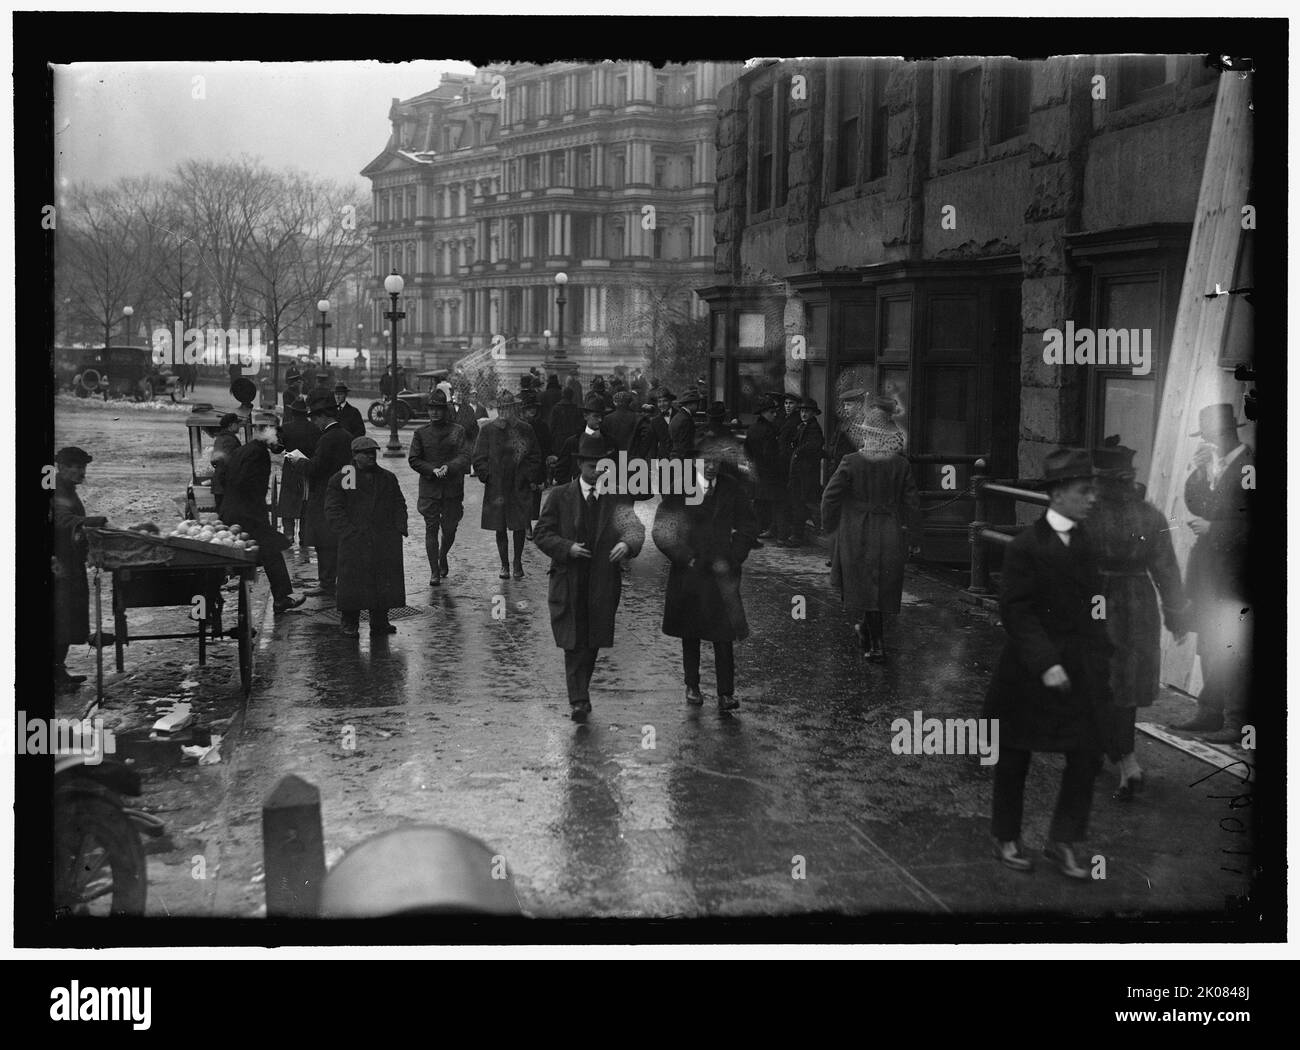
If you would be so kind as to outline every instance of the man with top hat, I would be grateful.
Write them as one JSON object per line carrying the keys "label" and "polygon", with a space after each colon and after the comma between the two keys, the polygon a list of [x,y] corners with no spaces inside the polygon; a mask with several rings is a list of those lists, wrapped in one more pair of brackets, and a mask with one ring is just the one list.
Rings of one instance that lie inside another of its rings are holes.
{"label": "man with top hat", "polygon": [[782,531],[777,524],[776,513],[784,520],[785,486],[785,474],[782,468],[776,420],[780,407],[780,401],[774,395],[760,395],[755,420],[746,431],[743,447],[750,466],[755,511],[760,531],[760,539],[780,535]]}
{"label": "man with top hat", "polygon": [[[293,458],[286,458],[283,463],[277,510],[282,524],[281,530],[292,545],[296,523],[303,517],[307,483],[305,465]],[[288,419],[280,431],[280,441],[286,453],[297,451],[311,457],[321,432],[309,421],[307,400],[299,397],[288,406]],[[300,537],[298,560],[302,564],[308,560],[307,547]]]}
{"label": "man with top hat", "polygon": [[337,403],[329,391],[318,391],[308,403],[309,419],[321,432],[311,456],[300,451],[287,453],[286,457],[305,467],[308,487],[303,523],[302,542],[316,548],[318,564],[318,587],[305,593],[310,596],[334,597],[338,570],[338,538],[331,529],[325,513],[325,495],[329,479],[352,462],[351,442],[353,436],[339,423]]}
{"label": "man with top hat", "polygon": [[416,431],[412,438],[408,459],[409,464],[420,476],[417,509],[425,521],[425,545],[431,573],[430,586],[438,586],[441,578],[449,575],[448,553],[454,543],[458,524],[463,516],[464,480],[470,464],[470,448],[464,428],[458,423],[449,421],[449,407],[444,392],[436,389],[429,401],[429,424]]}
{"label": "man with top hat", "polygon": [[354,437],[360,437],[365,435],[366,431],[365,421],[360,411],[354,406],[347,402],[349,387],[344,382],[338,381],[333,388],[335,402],[338,409],[338,418],[341,425]]}
{"label": "man with top hat", "polygon": [[800,422],[790,431],[788,489],[788,501],[790,536],[780,545],[797,547],[804,544],[806,523],[810,515],[820,522],[821,480],[821,467],[824,445],[823,433],[816,417],[821,413],[815,398],[805,398],[799,404]]}
{"label": "man with top hat", "polygon": [[1200,409],[1198,430],[1190,436],[1202,438],[1193,456],[1193,468],[1184,485],[1184,501],[1193,518],[1188,524],[1197,537],[1188,559],[1186,580],[1203,682],[1195,716],[1176,729],[1200,734],[1210,742],[1241,744],[1242,727],[1248,720],[1247,702],[1249,698],[1254,616],[1253,595],[1248,579],[1249,545],[1255,481],[1254,451],[1238,438],[1239,427],[1232,405],[1220,402]]}
{"label": "man with top hat", "polygon": [[329,478],[325,500],[325,514],[332,532],[338,537],[338,568],[336,605],[340,612],[342,634],[358,638],[360,611],[368,609],[371,636],[396,633],[396,627],[388,620],[389,609],[405,606],[402,540],[407,534],[407,507],[396,477],[377,463],[379,444],[372,438],[365,436],[350,440],[351,463]]}
{"label": "man with top hat", "polygon": [[702,470],[696,482],[703,498],[695,505],[688,504],[684,494],[666,494],[661,501],[653,525],[653,541],[671,564],[666,588],[662,633],[681,639],[687,703],[697,705],[704,703],[700,687],[700,641],[707,640],[713,643],[718,707],[722,712],[736,710],[734,643],[748,637],[748,627],[740,592],[741,566],[757,542],[758,528],[751,500],[742,483],[721,469],[722,455],[717,445],[706,443],[690,451]]}
{"label": "man with top hat", "polygon": [[89,589],[85,568],[88,544],[83,529],[104,527],[108,518],[88,515],[75,488],[85,480],[86,466],[94,458],[79,447],[71,446],[59,450],[55,458],[56,473],[50,508],[50,520],[53,532],[54,685],[59,690],[77,689],[85,679],[85,675],[71,675],[66,668],[66,657],[71,646],[89,642]]}
{"label": "man with top hat", "polygon": [[1086,882],[1091,874],[1075,854],[1075,845],[1085,838],[1096,776],[1101,766],[1102,724],[1109,707],[1108,667],[1111,650],[1105,621],[1095,617],[1096,600],[1105,590],[1085,523],[1096,501],[1095,471],[1087,450],[1061,449],[1047,455],[1042,486],[1050,500],[1045,514],[1006,545],[999,610],[1008,638],[985,698],[983,717],[999,720],[999,754],[994,774],[992,827],[995,859],[1016,872],[1033,868],[1020,843],[1025,782],[1033,751],[1065,754],[1065,768],[1044,853],[1064,876]]}
{"label": "man with top hat", "polygon": [[510,579],[512,568],[509,560],[508,533],[513,533],[513,576],[516,580],[524,578],[522,556],[526,531],[531,523],[533,487],[544,463],[534,429],[518,417],[518,402],[510,390],[502,390],[497,399],[497,417],[483,424],[476,443],[472,459],[475,476],[485,487],[481,517],[481,528],[494,532],[501,564],[500,579]]}
{"label": "man with top hat", "polygon": [[1135,483],[1133,460],[1137,451],[1120,445],[1116,434],[1092,453],[1098,473],[1098,500],[1088,518],[1088,531],[1098,559],[1105,602],[1105,622],[1113,650],[1109,665],[1111,708],[1103,727],[1106,756],[1118,767],[1119,783],[1112,797],[1127,803],[1144,788],[1143,772],[1137,759],[1135,726],[1138,709],[1153,705],[1157,697],[1160,681],[1162,612],[1164,623],[1180,642],[1186,631],[1188,608],[1166,517],[1143,498],[1143,487]]}
{"label": "man with top hat", "polygon": [[695,409],[703,400],[698,391],[687,391],[675,405],[667,418],[670,446],[668,456],[684,460],[692,456],[695,446],[695,423],[693,413]]}
{"label": "man with top hat", "polygon": [[277,426],[272,424],[259,427],[248,442],[235,451],[228,461],[226,477],[226,494],[219,511],[222,522],[228,525],[239,525],[240,529],[249,533],[258,546],[258,560],[265,572],[272,593],[274,612],[281,613],[301,606],[307,598],[292,596],[293,586],[281,551],[288,545],[284,537],[272,527],[267,499],[272,469],[271,447],[280,448]]}
{"label": "man with top hat", "polygon": [[630,497],[598,492],[598,462],[608,454],[604,439],[598,434],[584,434],[577,451],[579,477],[549,492],[535,531],[535,544],[552,559],[549,574],[549,606],[556,645],[564,650],[566,684],[572,720],[584,722],[591,710],[589,686],[599,649],[613,646],[615,617],[621,595],[622,577],[620,563],[639,554],[645,539],[644,527],[636,516]]}

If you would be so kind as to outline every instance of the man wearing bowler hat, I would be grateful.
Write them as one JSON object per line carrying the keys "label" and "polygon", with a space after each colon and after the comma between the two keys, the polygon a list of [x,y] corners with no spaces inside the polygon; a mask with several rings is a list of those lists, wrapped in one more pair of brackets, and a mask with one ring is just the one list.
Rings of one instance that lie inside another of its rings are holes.
{"label": "man wearing bowler hat", "polygon": [[75,488],[85,480],[86,466],[94,458],[79,447],[71,446],[59,450],[55,458],[56,475],[50,510],[50,519],[53,531],[54,679],[56,690],[77,689],[86,676],[69,674],[66,667],[66,657],[71,646],[89,642],[89,590],[85,568],[87,544],[83,529],[106,526],[108,518],[88,515]]}
{"label": "man wearing bowler hat", "polygon": [[338,538],[331,530],[325,511],[326,488],[330,478],[352,462],[351,442],[353,437],[339,422],[336,401],[329,391],[317,391],[309,402],[309,420],[322,431],[311,456],[300,451],[290,452],[285,455],[305,468],[308,484],[307,500],[304,509],[302,537],[301,542],[316,548],[318,564],[318,585],[315,590],[304,592],[309,596],[334,597],[338,570]]}
{"label": "man wearing bowler hat", "polygon": [[613,645],[615,616],[621,595],[621,561],[639,555],[646,533],[634,510],[632,500],[626,496],[597,493],[598,462],[606,456],[607,447],[601,435],[585,434],[576,452],[580,476],[548,493],[535,532],[535,544],[552,559],[549,575],[549,604],[556,645],[564,650],[566,682],[571,719],[583,723],[591,709],[589,686],[599,649]]}
{"label": "man wearing bowler hat", "polygon": [[361,437],[366,435],[366,428],[364,419],[360,411],[354,406],[347,402],[349,387],[344,382],[340,381],[334,385],[334,398],[338,411],[339,423],[354,437]]}
{"label": "man wearing bowler hat", "polygon": [[338,537],[338,563],[337,606],[341,615],[341,630],[345,636],[358,638],[360,611],[369,609],[371,636],[397,633],[387,616],[390,609],[405,606],[402,540],[407,534],[407,507],[396,477],[377,463],[379,444],[372,438],[365,436],[350,441],[352,463],[329,478],[325,501],[325,514],[332,532]]}
{"label": "man wearing bowler hat", "polygon": [[1075,844],[1085,838],[1096,776],[1101,767],[1102,725],[1109,706],[1108,663],[1111,648],[1104,619],[1093,618],[1097,597],[1105,593],[1092,544],[1083,525],[1097,498],[1095,472],[1087,450],[1061,449],[1047,455],[1042,483],[1050,501],[1045,514],[1006,545],[999,610],[1008,637],[985,698],[983,717],[999,720],[999,753],[994,775],[992,827],[995,859],[1015,871],[1027,871],[1033,867],[1020,842],[1025,781],[1034,751],[1065,754],[1065,768],[1044,854],[1065,877],[1088,881],[1091,872],[1075,858]]}
{"label": "man wearing bowler hat", "polygon": [[1175,728],[1204,735],[1211,742],[1241,744],[1241,729],[1247,718],[1254,611],[1247,575],[1255,467],[1253,451],[1238,439],[1239,424],[1230,403],[1205,406],[1199,413],[1199,429],[1190,436],[1203,439],[1193,456],[1193,469],[1184,485],[1184,503],[1194,517],[1189,524],[1197,538],[1188,559],[1186,578],[1203,681],[1194,719]]}

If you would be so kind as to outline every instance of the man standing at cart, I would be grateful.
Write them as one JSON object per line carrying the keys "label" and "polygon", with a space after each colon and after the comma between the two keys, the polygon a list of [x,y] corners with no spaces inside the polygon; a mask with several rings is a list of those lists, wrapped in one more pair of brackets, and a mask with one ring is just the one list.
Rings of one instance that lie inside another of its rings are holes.
{"label": "man standing at cart", "polygon": [[228,461],[226,480],[226,495],[219,513],[222,521],[228,525],[237,523],[242,530],[250,533],[258,545],[258,559],[266,574],[273,597],[273,609],[277,614],[303,605],[307,598],[292,596],[292,583],[281,551],[287,544],[282,536],[272,528],[267,503],[267,496],[272,466],[269,446],[277,444],[278,434],[275,425],[267,425],[255,431],[251,440],[236,451]]}
{"label": "man standing at cart", "polygon": [[105,517],[88,517],[75,488],[85,480],[86,466],[94,458],[79,447],[62,448],[55,456],[56,476],[51,506],[51,520],[53,528],[54,616],[54,683],[57,690],[74,690],[85,680],[85,675],[71,675],[66,669],[66,658],[71,645],[88,643],[89,637],[89,591],[85,568],[87,546],[83,527],[102,527],[108,523]]}
{"label": "man standing at cart", "polygon": [[229,459],[242,444],[237,436],[241,421],[236,413],[226,413],[221,417],[218,430],[215,436],[210,456],[213,472],[211,489],[216,509],[220,513],[226,485],[225,480]]}
{"label": "man standing at cart", "polygon": [[338,566],[338,539],[331,530],[325,514],[325,492],[328,479],[352,462],[351,444],[352,436],[339,422],[337,405],[329,391],[318,391],[309,403],[309,418],[322,432],[315,449],[310,458],[301,452],[292,452],[287,455],[307,468],[308,494],[303,523],[302,543],[316,547],[318,564],[318,588],[304,593],[310,596],[334,597]]}

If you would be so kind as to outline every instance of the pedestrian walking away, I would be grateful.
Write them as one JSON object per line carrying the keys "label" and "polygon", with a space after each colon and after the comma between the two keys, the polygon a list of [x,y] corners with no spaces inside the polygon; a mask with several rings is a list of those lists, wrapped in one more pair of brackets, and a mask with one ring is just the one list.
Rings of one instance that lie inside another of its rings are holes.
{"label": "pedestrian walking away", "polygon": [[[482,425],[472,459],[475,476],[485,485],[480,528],[494,532],[501,564],[500,579],[524,579],[522,553],[532,507],[532,486],[542,469],[543,461],[533,428],[518,417],[518,402],[510,391],[504,389],[497,398],[498,416]],[[509,559],[508,532],[513,534],[514,547],[513,570]]]}
{"label": "pedestrian walking away", "polygon": [[300,606],[306,601],[305,596],[294,597],[292,582],[282,554],[290,542],[271,526],[268,492],[272,468],[272,448],[280,449],[277,426],[269,425],[258,428],[249,442],[238,449],[228,460],[226,497],[218,515],[227,526],[236,524],[251,535],[258,546],[258,562],[263,568],[270,586],[275,612],[281,613]]}
{"label": "pedestrian walking away", "polygon": [[1033,868],[1020,840],[1025,782],[1033,752],[1064,752],[1066,765],[1044,853],[1064,876],[1086,882],[1091,873],[1076,860],[1075,847],[1086,835],[1096,775],[1100,768],[1101,720],[1107,717],[1110,644],[1104,621],[1094,618],[1094,598],[1103,588],[1091,542],[1083,524],[1096,501],[1094,469],[1087,450],[1061,449],[1047,455],[1042,485],[1051,501],[1044,515],[1006,545],[999,607],[1007,639],[985,699],[983,717],[999,720],[1000,750],[994,773],[992,826],[995,858],[1012,870],[1027,871]]}
{"label": "pedestrian walking away", "polygon": [[757,542],[758,530],[751,499],[740,481],[720,471],[720,459],[705,446],[690,451],[703,461],[697,491],[704,493],[700,502],[691,507],[682,494],[664,495],[653,524],[653,541],[670,561],[662,626],[663,634],[681,639],[687,703],[698,705],[704,702],[700,688],[700,644],[704,639],[713,643],[719,710],[729,712],[740,707],[735,695],[735,642],[744,640],[749,632],[740,591],[742,565]]}
{"label": "pedestrian walking away", "polygon": [[572,720],[583,722],[591,711],[590,684],[599,649],[613,646],[615,618],[621,595],[622,581],[621,562],[640,554],[646,534],[629,498],[611,494],[597,496],[597,464],[606,454],[605,442],[599,435],[585,435],[577,453],[579,477],[549,492],[534,534],[538,548],[550,557],[548,600],[555,644],[564,651],[566,686]]}
{"label": "pedestrian walking away", "polygon": [[919,495],[905,451],[905,436],[894,419],[900,408],[892,398],[874,398],[861,427],[863,448],[844,458],[822,495],[821,516],[824,528],[832,533],[831,585],[853,617],[863,653],[870,662],[884,662],[884,614],[900,613],[905,563],[909,554],[919,553],[921,529]]}
{"label": "pedestrian walking away", "polygon": [[470,463],[470,451],[462,425],[448,421],[449,408],[443,391],[435,391],[429,402],[430,424],[414,432],[407,462],[420,476],[417,509],[425,521],[425,545],[431,573],[430,586],[438,586],[441,578],[450,575],[448,553],[454,543],[458,525],[463,516],[464,478]]}
{"label": "pedestrian walking away", "polygon": [[352,463],[329,478],[325,500],[325,512],[330,528],[338,538],[338,579],[336,603],[340,613],[342,634],[358,638],[360,611],[369,610],[371,636],[386,635],[398,631],[389,619],[389,609],[405,606],[402,540],[407,534],[407,507],[396,476],[377,465],[379,444],[366,435],[350,442]]}

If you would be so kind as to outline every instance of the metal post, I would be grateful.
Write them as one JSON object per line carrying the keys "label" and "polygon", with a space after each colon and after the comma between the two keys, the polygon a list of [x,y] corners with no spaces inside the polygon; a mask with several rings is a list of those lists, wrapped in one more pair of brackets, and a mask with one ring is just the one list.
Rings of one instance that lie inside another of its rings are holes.
{"label": "metal post", "polygon": [[391,310],[384,315],[391,321],[390,329],[391,341],[391,387],[392,393],[389,407],[390,433],[389,441],[384,453],[386,457],[401,457],[402,448],[398,436],[398,426],[396,405],[398,400],[398,341],[397,320],[405,314],[397,310],[398,294],[391,294]]}
{"label": "metal post", "polygon": [[263,804],[263,855],[267,917],[311,918],[318,914],[320,888],[325,876],[325,864],[319,790],[293,774],[282,778]]}

